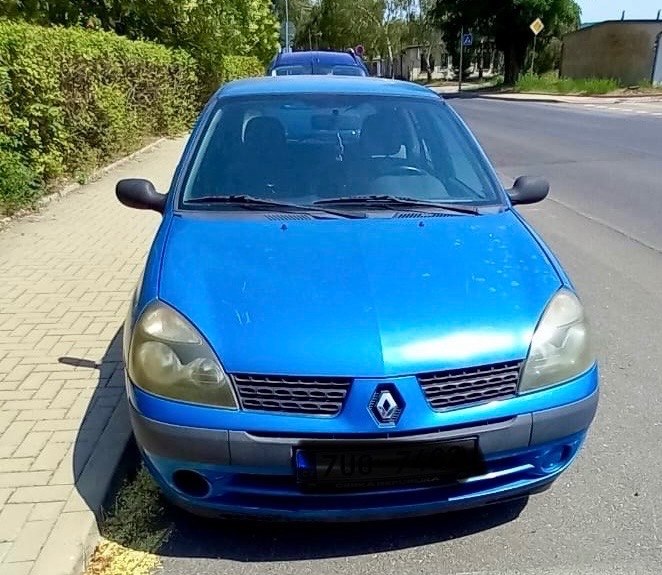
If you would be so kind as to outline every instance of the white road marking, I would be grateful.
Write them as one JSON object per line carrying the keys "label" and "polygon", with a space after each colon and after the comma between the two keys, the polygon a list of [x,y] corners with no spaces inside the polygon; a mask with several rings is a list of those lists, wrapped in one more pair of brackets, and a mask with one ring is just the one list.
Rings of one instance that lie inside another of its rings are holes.
{"label": "white road marking", "polygon": [[630,108],[621,107],[617,105],[611,105],[611,106],[595,104],[581,104],[585,108],[589,108],[595,110],[614,112],[618,112],[627,114],[644,115],[648,115],[658,117],[662,117],[662,112],[655,112],[651,110],[645,110]]}

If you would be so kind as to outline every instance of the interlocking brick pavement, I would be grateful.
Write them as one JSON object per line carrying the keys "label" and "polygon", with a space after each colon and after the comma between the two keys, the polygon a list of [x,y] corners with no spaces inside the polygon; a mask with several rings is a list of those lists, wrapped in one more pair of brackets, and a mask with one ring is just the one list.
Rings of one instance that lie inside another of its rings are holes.
{"label": "interlocking brick pavement", "polygon": [[115,182],[122,177],[147,177],[163,190],[167,189],[185,140],[167,141],[116,168],[99,180],[49,205],[42,213],[14,223],[0,233],[0,574],[69,575],[80,567],[96,536],[95,517],[107,482],[130,434],[125,409],[119,332],[128,302],[160,218],[157,214],[130,210],[118,204],[114,192]]}

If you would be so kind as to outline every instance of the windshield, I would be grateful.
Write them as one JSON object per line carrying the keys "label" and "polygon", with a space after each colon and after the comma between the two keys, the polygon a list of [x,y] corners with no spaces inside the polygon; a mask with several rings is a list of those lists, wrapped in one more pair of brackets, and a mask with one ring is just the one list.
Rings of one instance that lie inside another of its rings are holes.
{"label": "windshield", "polygon": [[[375,195],[404,197],[431,202],[458,203],[479,206],[503,204],[496,181],[472,139],[447,106],[438,100],[368,95],[284,95],[249,98],[221,98],[206,125],[191,164],[184,175],[183,191],[179,199],[179,208],[202,209],[200,199],[218,196],[249,195],[254,198],[307,205],[328,199]],[[228,210],[230,206],[221,202],[211,202],[203,209]]]}
{"label": "windshield", "polygon": [[271,74],[276,76],[291,75],[332,75],[355,76],[365,76],[367,75],[361,67],[349,65],[332,65],[312,64],[302,65],[290,65],[275,67]]}

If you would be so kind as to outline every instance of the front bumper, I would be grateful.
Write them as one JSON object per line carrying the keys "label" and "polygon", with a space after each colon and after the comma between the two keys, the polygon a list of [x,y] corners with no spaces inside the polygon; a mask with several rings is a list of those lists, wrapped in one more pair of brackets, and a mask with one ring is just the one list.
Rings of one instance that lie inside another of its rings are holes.
{"label": "front bumper", "polygon": [[[576,458],[596,413],[599,393],[596,378],[594,391],[582,399],[553,408],[444,429],[439,428],[376,436],[369,440],[374,442],[449,440],[471,436],[478,437],[479,447],[486,464],[486,473],[451,485],[441,486],[378,488],[368,492],[333,494],[308,494],[301,491],[296,483],[293,466],[293,451],[305,440],[307,447],[316,441],[328,441],[329,435],[261,433],[228,429],[199,428],[160,422],[142,415],[132,404],[130,411],[135,435],[147,466],[167,496],[177,504],[193,512],[206,515],[245,515],[273,519],[283,519],[340,521],[378,519],[428,514],[465,508],[516,498],[546,489]],[[181,470],[194,472],[209,487],[201,494],[194,495],[181,489],[175,474]],[[343,436],[333,441],[351,443],[353,437]]]}

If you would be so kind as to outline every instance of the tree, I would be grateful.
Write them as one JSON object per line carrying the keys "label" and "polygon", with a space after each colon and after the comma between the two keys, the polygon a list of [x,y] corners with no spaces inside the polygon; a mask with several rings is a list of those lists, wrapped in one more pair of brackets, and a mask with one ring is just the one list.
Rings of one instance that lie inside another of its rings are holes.
{"label": "tree", "polygon": [[271,10],[271,0],[0,0],[0,15],[46,24],[73,25],[81,24],[111,30],[130,37],[150,39],[167,45],[187,49],[197,57],[215,57],[226,54],[255,55],[264,60],[276,52],[278,32],[275,18]]}
{"label": "tree", "polygon": [[438,22],[434,16],[434,8],[435,4],[434,0],[419,0],[414,12],[409,19],[410,32],[413,42],[422,46],[425,48],[424,57],[426,68],[428,81],[432,81],[432,74],[431,57],[434,46],[440,46],[442,39],[441,29]]}
{"label": "tree", "polygon": [[435,18],[445,24],[445,35],[448,44],[457,43],[459,28],[485,31],[495,39],[496,47],[504,53],[504,74],[506,84],[513,84],[519,76],[525,61],[527,50],[534,36],[529,28],[530,23],[538,17],[542,19],[546,27],[541,40],[560,34],[560,30],[568,30],[579,25],[581,11],[575,0],[436,0],[434,11]]}
{"label": "tree", "polygon": [[223,57],[227,55],[256,55],[264,64],[276,52],[278,44],[278,26],[272,11],[271,0],[0,0],[0,16],[23,19],[41,24],[82,25],[110,30],[133,39],[147,39],[188,51],[200,64],[202,80],[209,90],[214,90],[221,80]]}
{"label": "tree", "polygon": [[368,55],[375,56],[387,56],[392,61],[402,48],[403,44],[411,39],[410,18],[411,7],[415,0],[320,0],[319,4],[312,8],[308,20],[300,30],[298,41],[299,45],[312,44],[312,38],[316,39],[316,45],[329,49],[346,49],[360,44],[364,46]]}
{"label": "tree", "polygon": [[379,27],[383,13],[381,3],[376,0],[321,0],[316,16],[316,24],[318,28],[320,43],[323,48],[340,50],[349,48],[361,43],[373,54],[379,51],[379,40],[380,34]]}

